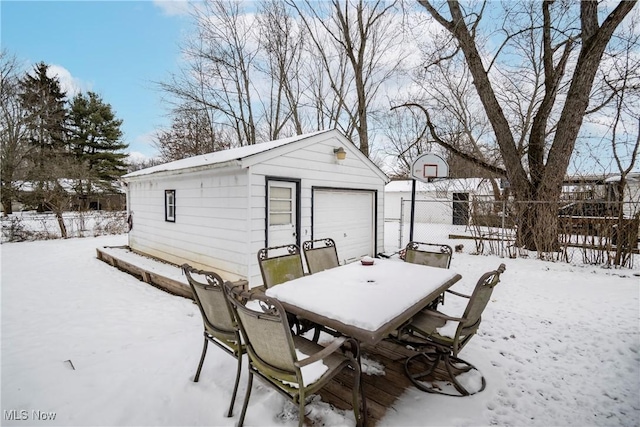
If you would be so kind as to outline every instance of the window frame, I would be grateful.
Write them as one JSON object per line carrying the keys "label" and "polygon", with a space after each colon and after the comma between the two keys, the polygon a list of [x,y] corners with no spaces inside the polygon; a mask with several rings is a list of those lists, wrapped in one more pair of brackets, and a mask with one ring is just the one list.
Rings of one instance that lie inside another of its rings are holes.
{"label": "window frame", "polygon": [[[176,222],[176,191],[173,189],[169,190],[165,190],[165,222]],[[169,213],[172,209],[172,214]]]}

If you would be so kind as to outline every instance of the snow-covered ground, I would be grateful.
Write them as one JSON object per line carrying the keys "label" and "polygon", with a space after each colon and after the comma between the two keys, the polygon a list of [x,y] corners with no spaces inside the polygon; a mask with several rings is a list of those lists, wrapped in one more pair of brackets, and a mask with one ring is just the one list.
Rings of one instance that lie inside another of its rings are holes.
{"label": "snow-covered ground", "polygon": [[[95,247],[127,244],[126,235],[2,244],[1,248],[1,393],[2,425],[138,426],[235,425],[246,387],[244,374],[233,418],[224,418],[235,375],[235,360],[211,345],[199,382],[192,382],[202,345],[202,327],[199,312],[191,301],[162,292],[96,259]],[[390,426],[467,426],[490,425],[531,426],[640,426],[640,270],[617,270],[587,266],[455,253],[451,268],[464,276],[455,288],[468,292],[482,273],[496,268],[502,261],[508,266],[485,313],[480,332],[460,354],[480,369],[487,380],[487,388],[477,395],[461,398],[433,395],[410,389],[400,398],[379,425]],[[245,426],[296,426],[297,409],[256,380]],[[353,413],[334,410],[317,399],[308,406],[320,426],[353,425]]]}

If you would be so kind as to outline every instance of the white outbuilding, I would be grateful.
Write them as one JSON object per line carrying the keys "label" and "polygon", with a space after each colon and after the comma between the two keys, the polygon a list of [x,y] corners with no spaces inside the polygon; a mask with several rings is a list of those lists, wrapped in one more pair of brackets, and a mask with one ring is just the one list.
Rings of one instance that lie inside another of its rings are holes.
{"label": "white outbuilding", "polygon": [[[469,219],[470,211],[469,203],[473,197],[492,195],[492,189],[488,180],[479,178],[460,178],[456,179],[441,179],[428,183],[416,181],[416,190],[415,222],[420,223],[466,225]],[[385,221],[409,221],[412,192],[412,180],[399,180],[390,182],[385,186]]]}
{"label": "white outbuilding", "polygon": [[248,279],[251,287],[263,284],[257,261],[257,253],[260,248],[290,244],[302,245],[303,241],[329,237],[335,240],[341,263],[351,262],[365,256],[372,256],[383,251],[384,209],[384,189],[389,177],[337,130],[328,130],[211,153],[168,163],[137,171],[123,176],[127,186],[127,204],[131,220],[128,243],[132,250],[178,264],[189,263],[199,268],[214,270],[226,280]]}

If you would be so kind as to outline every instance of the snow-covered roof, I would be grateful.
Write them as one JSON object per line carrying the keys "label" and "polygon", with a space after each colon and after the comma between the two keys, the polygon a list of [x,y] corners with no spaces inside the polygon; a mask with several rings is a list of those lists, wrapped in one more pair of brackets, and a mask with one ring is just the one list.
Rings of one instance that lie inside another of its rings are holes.
{"label": "snow-covered roof", "polygon": [[[629,182],[635,182],[640,181],[640,172],[629,172],[631,173],[627,174],[626,179]],[[620,181],[621,177],[620,175],[615,175],[617,176],[612,176],[605,179],[605,182],[616,182]]]}
{"label": "snow-covered roof", "polygon": [[122,178],[127,178],[147,175],[160,172],[174,171],[218,164],[239,160],[279,147],[324,133],[330,132],[333,130],[325,130],[272,141],[214,152],[183,159],[147,168],[132,172]]}
{"label": "snow-covered roof", "polygon": [[[124,193],[124,190],[120,181],[114,181],[109,183],[106,183],[102,186],[92,183],[91,188],[92,193],[100,194],[109,192]],[[53,187],[55,180],[43,182],[29,181],[14,181],[15,188],[26,193],[33,192],[38,185],[43,185],[49,188]],[[67,178],[61,178],[57,180],[63,190],[70,194],[76,194],[76,187],[78,184],[78,180]],[[82,184],[86,187],[86,182]]]}
{"label": "snow-covered roof", "polygon": [[[466,191],[478,189],[483,182],[488,180],[481,178],[460,178],[456,179],[443,179],[427,183],[420,181],[416,181],[416,192],[431,192],[448,190],[453,191],[466,190]],[[412,192],[412,180],[398,180],[389,182],[385,187],[385,192]]]}

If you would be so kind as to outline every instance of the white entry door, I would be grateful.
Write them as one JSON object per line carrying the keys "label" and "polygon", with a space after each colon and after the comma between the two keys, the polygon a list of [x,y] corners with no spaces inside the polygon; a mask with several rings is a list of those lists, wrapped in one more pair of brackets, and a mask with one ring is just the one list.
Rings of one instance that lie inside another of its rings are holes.
{"label": "white entry door", "polygon": [[297,208],[296,203],[297,199],[296,194],[296,182],[274,181],[268,181],[267,190],[267,210],[268,246],[278,246],[297,243],[297,236],[296,232],[297,228],[296,217]]}
{"label": "white entry door", "polygon": [[375,200],[374,192],[368,191],[316,189],[314,193],[313,208],[313,239],[330,238],[335,240],[339,259],[341,263],[349,263],[367,255],[373,257],[375,248],[374,235]]}

